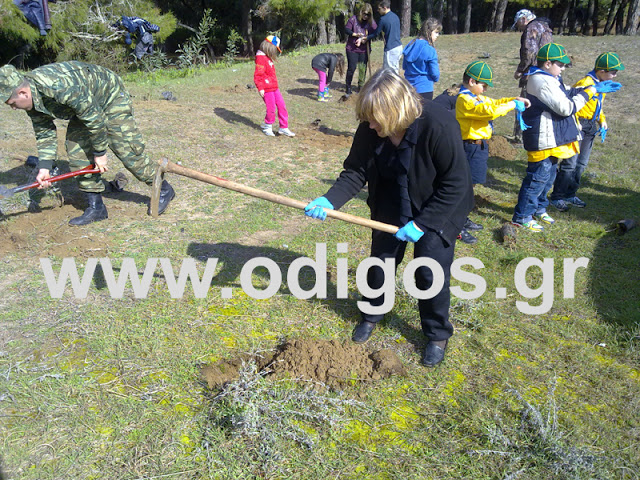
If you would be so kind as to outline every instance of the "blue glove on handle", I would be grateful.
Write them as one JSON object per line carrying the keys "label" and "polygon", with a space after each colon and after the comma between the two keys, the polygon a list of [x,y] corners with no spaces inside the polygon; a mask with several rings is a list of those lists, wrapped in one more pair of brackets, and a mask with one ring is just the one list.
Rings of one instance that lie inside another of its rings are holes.
{"label": "blue glove on handle", "polygon": [[326,197],[322,196],[317,198],[308,204],[305,208],[305,215],[306,215],[312,218],[317,219],[324,221],[327,215],[325,209],[334,210],[334,208],[330,201]]}
{"label": "blue glove on handle", "polygon": [[524,112],[525,108],[526,108],[524,102],[523,102],[519,100],[514,100],[515,105],[515,109],[519,112]]}
{"label": "blue glove on handle", "polygon": [[419,230],[414,221],[410,221],[396,232],[394,236],[399,240],[409,242],[416,242],[424,235],[423,231]]}
{"label": "blue glove on handle", "polygon": [[602,143],[604,143],[607,133],[608,129],[601,127],[599,131],[600,134],[602,139],[601,142]]}
{"label": "blue glove on handle", "polygon": [[599,82],[594,85],[597,93],[609,93],[618,91],[622,86],[620,83],[611,81],[610,79],[605,81]]}

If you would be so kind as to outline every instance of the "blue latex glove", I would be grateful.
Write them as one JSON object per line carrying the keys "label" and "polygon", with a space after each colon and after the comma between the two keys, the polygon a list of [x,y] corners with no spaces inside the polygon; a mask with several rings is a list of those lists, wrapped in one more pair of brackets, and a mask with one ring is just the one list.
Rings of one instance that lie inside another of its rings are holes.
{"label": "blue latex glove", "polygon": [[523,121],[522,115],[520,111],[517,111],[516,114],[516,118],[519,123],[521,132],[522,131],[524,131],[530,128],[532,127],[528,125]]}
{"label": "blue latex glove", "polygon": [[305,208],[305,215],[306,215],[312,218],[317,219],[324,221],[327,215],[324,209],[335,210],[331,203],[326,197],[322,196],[317,198],[308,204]]}
{"label": "blue latex glove", "polygon": [[524,112],[525,108],[526,108],[524,102],[523,102],[519,100],[514,100],[515,105],[515,109],[519,112]]}
{"label": "blue latex glove", "polygon": [[424,232],[418,229],[414,221],[410,221],[396,232],[394,236],[398,239],[402,241],[411,242],[417,242],[424,234]]}
{"label": "blue latex glove", "polygon": [[618,91],[622,86],[620,83],[611,81],[610,79],[605,81],[599,82],[594,85],[597,93],[609,93]]}
{"label": "blue latex glove", "polygon": [[601,127],[599,131],[600,134],[602,139],[601,142],[602,143],[604,143],[607,133],[608,129]]}

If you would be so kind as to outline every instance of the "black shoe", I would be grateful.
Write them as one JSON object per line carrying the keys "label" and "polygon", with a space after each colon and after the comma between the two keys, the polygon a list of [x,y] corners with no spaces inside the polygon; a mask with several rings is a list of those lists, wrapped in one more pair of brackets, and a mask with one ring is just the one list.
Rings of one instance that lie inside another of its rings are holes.
{"label": "black shoe", "polygon": [[479,231],[483,229],[483,225],[479,224],[478,224],[467,218],[464,225],[464,229],[468,230],[469,231]]}
{"label": "black shoe", "polygon": [[430,341],[427,345],[424,352],[422,359],[422,365],[429,367],[434,367],[443,361],[445,356],[445,352],[447,347],[448,339],[443,341]]}
{"label": "black shoe", "polygon": [[[159,198],[158,215],[161,215],[167,208],[172,199],[175,197],[175,192],[169,183],[164,179],[161,188]],[[149,205],[148,211],[148,215],[151,215],[150,207]]]}
{"label": "black shoe", "polygon": [[108,217],[107,209],[102,200],[102,195],[99,193],[92,193],[88,192],[87,197],[89,206],[81,216],[73,218],[69,221],[69,225],[75,226],[86,225],[95,222],[107,219]]}
{"label": "black shoe", "polygon": [[473,245],[477,243],[478,239],[470,234],[466,229],[467,228],[463,228],[463,229],[459,235],[458,235],[457,239],[460,240],[464,243],[469,245]]}
{"label": "black shoe", "polygon": [[372,332],[377,324],[375,323],[363,320],[360,324],[356,326],[353,332],[352,336],[352,340],[356,343],[361,344],[367,342],[370,337]]}

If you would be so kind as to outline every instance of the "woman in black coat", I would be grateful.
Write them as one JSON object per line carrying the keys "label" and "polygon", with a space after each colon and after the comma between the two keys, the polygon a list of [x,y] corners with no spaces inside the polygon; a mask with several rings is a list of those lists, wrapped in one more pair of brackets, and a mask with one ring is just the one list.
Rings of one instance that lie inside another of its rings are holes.
{"label": "woman in black coat", "polygon": [[[415,243],[414,258],[429,257],[439,263],[444,273],[444,284],[436,296],[418,301],[422,329],[428,341],[422,361],[426,366],[435,366],[443,360],[448,340],[453,333],[453,327],[449,321],[450,294],[449,290],[450,268],[453,259],[456,238],[473,206],[472,184],[458,124],[453,115],[438,105],[430,102],[423,106],[420,97],[406,81],[391,70],[380,70],[366,83],[357,100],[356,115],[361,122],[340,176],[326,194],[310,203],[305,209],[308,216],[322,220],[327,217],[324,209],[338,209],[357,194],[367,183],[369,192],[368,202],[372,219],[401,227],[395,235],[378,231],[372,233],[371,256],[382,260],[394,258],[396,267],[402,260],[408,242]],[[383,294],[373,298],[364,297],[359,305],[363,319],[353,332],[353,340],[361,344],[368,340],[376,324],[392,306],[386,305]],[[435,278],[429,267],[419,267],[415,273],[416,287],[423,291],[429,289]],[[382,289],[385,281],[383,268],[376,266],[368,270],[367,279],[370,289]]]}

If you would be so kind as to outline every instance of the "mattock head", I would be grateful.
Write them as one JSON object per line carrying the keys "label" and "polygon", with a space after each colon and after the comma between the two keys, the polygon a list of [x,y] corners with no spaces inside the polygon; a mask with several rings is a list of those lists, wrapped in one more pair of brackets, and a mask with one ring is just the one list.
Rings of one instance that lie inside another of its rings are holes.
{"label": "mattock head", "polygon": [[158,167],[153,181],[152,187],[152,191],[150,203],[150,212],[152,217],[158,217],[160,192],[166,169],[168,164],[168,160],[166,158],[162,158],[158,163]]}

